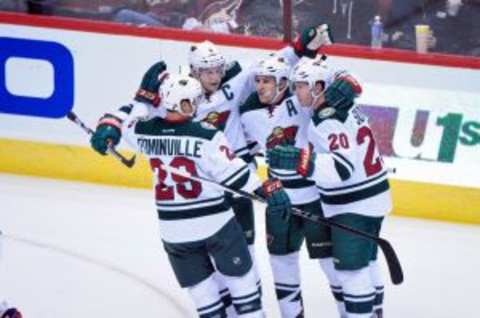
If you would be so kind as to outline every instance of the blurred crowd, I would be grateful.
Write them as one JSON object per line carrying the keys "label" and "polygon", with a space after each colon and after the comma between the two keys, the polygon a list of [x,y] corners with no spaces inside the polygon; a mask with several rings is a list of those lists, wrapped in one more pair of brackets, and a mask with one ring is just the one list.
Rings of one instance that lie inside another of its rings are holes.
{"label": "blurred crowd", "polygon": [[[430,51],[463,55],[480,56],[480,0],[293,0],[293,30],[299,30],[305,27],[323,22],[331,24],[336,42],[370,46],[371,36],[371,24],[375,16],[380,16],[383,23],[383,47],[407,49],[415,49],[415,25],[421,24],[429,26],[435,40]],[[279,38],[283,38],[283,0],[88,0],[0,0],[0,10],[27,12],[35,14],[56,15],[99,20],[106,20],[142,26],[160,26],[225,33],[235,33]]]}

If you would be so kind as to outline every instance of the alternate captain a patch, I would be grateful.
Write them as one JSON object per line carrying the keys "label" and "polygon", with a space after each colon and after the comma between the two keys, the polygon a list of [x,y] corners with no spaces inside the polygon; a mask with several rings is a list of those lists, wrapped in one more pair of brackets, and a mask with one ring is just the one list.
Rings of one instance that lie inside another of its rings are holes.
{"label": "alternate captain a patch", "polygon": [[267,149],[271,149],[278,145],[295,145],[296,136],[298,131],[298,126],[292,126],[285,128],[277,126],[273,130],[269,137],[267,139],[267,144],[266,142]]}
{"label": "alternate captain a patch", "polygon": [[226,123],[229,117],[230,113],[230,111],[225,111],[223,112],[210,112],[202,121],[206,122],[214,126],[218,129],[224,131]]}

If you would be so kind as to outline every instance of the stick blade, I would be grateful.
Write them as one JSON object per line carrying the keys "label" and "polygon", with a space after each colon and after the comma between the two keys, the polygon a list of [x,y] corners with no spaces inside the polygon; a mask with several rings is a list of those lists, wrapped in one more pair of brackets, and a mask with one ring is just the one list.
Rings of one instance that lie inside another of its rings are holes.
{"label": "stick blade", "polygon": [[122,163],[129,168],[132,168],[135,164],[136,159],[136,155],[133,155],[133,157],[129,159],[124,158],[124,160],[122,160]]}
{"label": "stick blade", "polygon": [[75,113],[71,112],[70,112],[66,115],[69,120],[74,121],[78,118],[77,117]]}
{"label": "stick blade", "polygon": [[379,238],[378,242],[377,242],[383,253],[384,254],[389,271],[392,283],[395,285],[399,285],[404,281],[404,277],[402,268],[399,260],[393,248],[390,243],[386,240]]}

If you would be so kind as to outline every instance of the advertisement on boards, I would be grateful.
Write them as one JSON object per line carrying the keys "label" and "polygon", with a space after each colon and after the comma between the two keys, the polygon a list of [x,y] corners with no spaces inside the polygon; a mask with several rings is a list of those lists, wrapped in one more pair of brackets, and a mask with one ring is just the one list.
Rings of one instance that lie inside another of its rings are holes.
{"label": "advertisement on boards", "polygon": [[[98,156],[89,149],[88,138],[63,117],[73,109],[84,121],[93,126],[101,115],[130,102],[143,74],[149,66],[160,59],[165,60],[171,71],[186,63],[190,41],[120,35],[115,35],[58,28],[49,28],[4,24],[0,21],[0,143],[5,151],[27,152],[27,145],[36,147],[37,152],[54,152],[58,158],[68,156],[69,166],[97,160]],[[480,74],[469,69],[430,66],[331,56],[329,59],[334,66],[344,66],[364,81],[364,93],[358,103],[368,117],[387,165],[395,169],[396,173],[391,175],[392,180],[424,183],[426,188],[435,185],[473,189],[480,195],[480,175],[476,167],[480,161],[480,98],[471,83],[480,83]],[[266,49],[225,46],[218,44],[228,59],[248,64],[270,52]],[[43,169],[54,177],[57,170],[38,164],[27,169],[21,167],[21,159],[4,169],[33,172]],[[69,157],[74,149],[80,149],[77,158]],[[88,174],[100,171],[91,165]],[[472,211],[476,210],[474,203],[465,209]],[[58,164],[64,171],[73,168]],[[470,84],[464,85],[456,79],[462,79]],[[398,78],[392,78],[392,74],[398,74]],[[480,220],[480,215],[474,218]]]}

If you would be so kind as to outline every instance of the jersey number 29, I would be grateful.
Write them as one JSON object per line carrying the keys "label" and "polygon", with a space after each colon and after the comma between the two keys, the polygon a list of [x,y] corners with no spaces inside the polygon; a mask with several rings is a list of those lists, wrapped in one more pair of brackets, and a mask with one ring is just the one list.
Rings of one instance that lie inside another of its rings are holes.
{"label": "jersey number 29", "polygon": [[[169,186],[164,184],[169,172],[162,168],[163,162],[157,158],[151,158],[150,163],[151,167],[154,172],[157,171],[157,182],[155,188],[156,200],[160,201],[167,200],[175,200],[175,192],[185,199],[193,199],[198,197],[202,190],[202,183],[171,173],[171,178],[176,184]],[[170,166],[177,169],[185,169],[190,175],[197,175],[195,164],[193,161],[185,157],[176,157],[170,162]]]}

